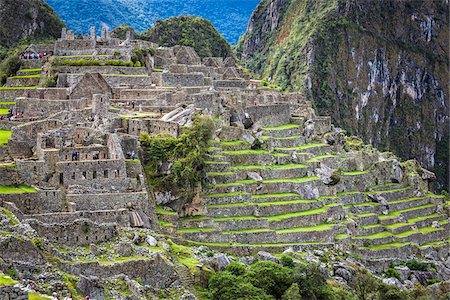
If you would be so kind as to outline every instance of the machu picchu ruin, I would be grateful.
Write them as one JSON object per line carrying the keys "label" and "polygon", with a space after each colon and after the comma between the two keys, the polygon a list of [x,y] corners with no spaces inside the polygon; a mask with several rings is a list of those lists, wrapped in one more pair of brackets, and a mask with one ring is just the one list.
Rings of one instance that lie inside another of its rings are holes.
{"label": "machu picchu ruin", "polygon": [[[61,299],[69,293],[76,299],[170,299],[231,299],[208,294],[208,277],[235,263],[251,266],[257,260],[286,266],[286,261],[317,264],[331,286],[353,287],[353,278],[369,270],[378,280],[401,291],[425,289],[416,299],[447,299],[450,294],[450,201],[447,193],[440,193],[432,187],[437,177],[414,160],[404,161],[392,153],[381,151],[333,124],[331,117],[318,115],[314,104],[299,92],[286,92],[257,78],[241,65],[235,56],[201,58],[191,46],[162,47],[152,42],[136,39],[129,30],[123,39],[113,38],[105,25],[99,35],[93,26],[85,36],[63,27],[60,37],[54,42],[29,44],[19,55],[20,68],[0,88],[0,299]],[[410,298],[351,298],[351,291],[340,298],[305,296],[301,298],[258,298],[247,293],[238,299],[414,299]],[[199,118],[212,126],[201,133],[195,132]],[[190,188],[182,192],[174,174],[187,181]],[[190,134],[204,142],[190,144],[185,140]]]}

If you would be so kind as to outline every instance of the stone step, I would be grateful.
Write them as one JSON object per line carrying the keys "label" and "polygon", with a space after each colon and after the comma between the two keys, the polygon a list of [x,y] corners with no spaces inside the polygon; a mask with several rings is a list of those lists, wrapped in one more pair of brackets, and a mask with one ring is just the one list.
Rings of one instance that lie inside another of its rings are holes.
{"label": "stone step", "polygon": [[427,204],[422,206],[409,208],[401,210],[394,211],[390,211],[388,215],[379,215],[378,218],[381,224],[386,225],[392,224],[397,222],[400,218],[402,216],[408,219],[416,217],[421,216],[432,214],[436,212],[437,206],[433,204]]}
{"label": "stone step", "polygon": [[297,135],[295,136],[289,136],[281,138],[270,138],[270,142],[272,146],[273,147],[277,148],[277,147],[281,148],[285,148],[298,147],[306,144],[306,138],[302,135]]}
{"label": "stone step", "polygon": [[208,194],[203,197],[203,199],[206,205],[230,204],[237,203],[251,202],[251,194],[249,193],[242,192],[236,191],[238,192],[232,192],[217,194]]}
{"label": "stone step", "polygon": [[396,183],[388,183],[386,184],[378,185],[370,187],[368,189],[369,192],[381,192],[385,191],[396,190],[404,188],[405,187],[400,184]]}
{"label": "stone step", "polygon": [[298,135],[302,135],[302,131],[303,131],[300,125],[296,124],[287,124],[279,126],[266,128],[262,129],[264,137],[265,136],[271,136],[277,138],[292,136]]}
{"label": "stone step", "polygon": [[291,163],[291,158],[289,155],[285,154],[270,153],[266,150],[238,150],[236,151],[223,151],[221,154],[227,156],[228,161],[234,166],[237,165],[261,165],[282,164]]}
{"label": "stone step", "polygon": [[413,218],[404,222],[395,223],[388,225],[385,226],[386,229],[394,234],[398,234],[412,229],[412,227],[420,228],[425,227],[431,226],[434,221],[441,221],[446,219],[446,215],[440,215],[436,213],[433,214],[414,218]]}
{"label": "stone step", "polygon": [[321,207],[324,205],[324,201],[305,200],[299,199],[301,200],[293,200],[284,202],[280,201],[269,203],[260,203],[244,202],[229,204],[207,205],[208,216],[212,218],[234,217],[245,216],[252,216],[265,217],[274,216],[298,212],[306,211]]}
{"label": "stone step", "polygon": [[237,141],[232,141],[220,142],[220,145],[224,151],[230,151],[245,150],[249,150],[251,149],[251,145],[247,142],[243,140],[235,140]]}
{"label": "stone step", "polygon": [[296,147],[284,148],[278,148],[280,147],[275,148],[275,150],[281,153],[283,153],[290,154],[294,152],[299,153],[309,153],[313,155],[314,156],[325,155],[331,153],[333,148],[330,145],[321,143],[313,143],[309,144],[305,144],[301,146]]}
{"label": "stone step", "polygon": [[367,193],[368,197],[370,196],[368,195],[373,195],[380,196],[386,199],[388,202],[403,199],[412,198],[410,197],[415,197],[416,191],[411,187],[402,187],[402,188],[387,190],[376,191]]}
{"label": "stone step", "polygon": [[206,161],[206,168],[207,172],[225,172],[230,170],[230,163],[225,161]]}
{"label": "stone step", "polygon": [[396,210],[401,210],[413,207],[421,206],[427,204],[431,203],[431,198],[429,197],[422,197],[418,198],[412,198],[397,200],[389,202],[389,210],[398,211]]}
{"label": "stone step", "polygon": [[303,177],[314,174],[313,169],[307,165],[303,164],[288,164],[284,165],[255,166],[254,167],[248,166],[239,167],[239,166],[232,167],[232,169],[236,174],[237,180],[240,180],[248,178],[249,172],[256,173],[260,175],[264,179],[285,179]]}
{"label": "stone step", "polygon": [[235,173],[230,171],[227,171],[223,172],[208,172],[207,175],[207,179],[209,183],[214,185],[217,184],[225,183],[230,182],[235,182],[237,179],[237,177]]}

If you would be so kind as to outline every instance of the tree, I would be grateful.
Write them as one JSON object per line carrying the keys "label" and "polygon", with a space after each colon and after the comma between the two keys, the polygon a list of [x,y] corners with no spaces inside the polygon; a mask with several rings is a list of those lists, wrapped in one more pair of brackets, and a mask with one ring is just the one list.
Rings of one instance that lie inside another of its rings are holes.
{"label": "tree", "polygon": [[252,265],[251,265],[250,269],[245,276],[253,285],[264,290],[268,294],[273,296],[279,300],[286,290],[290,287],[293,282],[293,272],[291,269],[270,261],[259,261]]}
{"label": "tree", "polygon": [[210,299],[219,300],[245,300],[249,299],[260,300],[274,300],[275,298],[266,294],[263,290],[254,286],[242,277],[235,276],[229,272],[224,271],[224,272],[217,273],[211,276],[209,280],[209,295]]}

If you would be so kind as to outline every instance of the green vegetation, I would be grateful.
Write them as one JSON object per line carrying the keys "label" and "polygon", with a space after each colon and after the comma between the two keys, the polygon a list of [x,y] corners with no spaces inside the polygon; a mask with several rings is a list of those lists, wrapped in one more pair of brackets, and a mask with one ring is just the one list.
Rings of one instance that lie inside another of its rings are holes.
{"label": "green vegetation", "polygon": [[39,87],[37,86],[18,86],[16,87],[0,87],[0,91],[3,90],[5,91],[10,90],[19,90],[32,89],[36,89]]}
{"label": "green vegetation", "polygon": [[8,143],[8,139],[11,137],[11,131],[9,130],[0,130],[0,146],[5,145]]}
{"label": "green vegetation", "polygon": [[110,34],[111,38],[118,38],[122,40],[125,40],[127,31],[130,31],[131,33],[132,38],[138,39],[139,38],[139,34],[136,33],[133,27],[129,26],[125,24],[122,24],[114,28]]}
{"label": "green vegetation", "polygon": [[9,109],[7,108],[0,108],[0,115],[7,115],[9,113]]}
{"label": "green vegetation", "polygon": [[39,72],[39,74],[42,70],[42,68],[31,68],[33,69],[27,68],[29,69],[22,69],[18,70],[17,74],[18,73],[32,73]]}
{"label": "green vegetation", "polygon": [[8,78],[15,79],[25,79],[40,78],[40,74],[35,74],[37,75],[19,75],[10,77]]}
{"label": "green vegetation", "polygon": [[63,60],[57,60],[53,62],[54,67],[55,66],[115,66],[132,67],[134,66],[133,62],[129,61],[115,60],[106,60],[102,61],[94,59],[90,60],[81,58],[82,59],[74,60],[67,59]]}
{"label": "green vegetation", "polygon": [[280,233],[284,233],[303,232],[308,232],[323,231],[332,229],[337,225],[335,224],[318,224],[320,225],[309,226],[299,227],[295,227],[284,229],[278,230],[275,232]]}
{"label": "green vegetation", "polygon": [[14,285],[18,283],[19,282],[15,280],[10,277],[11,276],[5,275],[0,273],[0,286]]}
{"label": "green vegetation", "polygon": [[[196,188],[200,185],[205,183],[206,175],[205,168],[207,157],[207,150],[208,142],[211,137],[213,128],[213,121],[208,117],[196,114],[193,118],[193,126],[184,129],[182,134],[178,137],[174,137],[170,135],[166,134],[159,135],[152,137],[145,133],[141,134],[140,139],[141,144],[144,150],[145,171],[151,187],[159,191],[169,191],[176,192],[186,201],[190,201],[193,197]],[[166,172],[161,169],[162,163],[173,162],[170,172]]]}
{"label": "green vegetation", "polygon": [[176,212],[167,210],[162,207],[158,205],[156,207],[156,212],[157,214],[168,215],[172,215],[176,216],[177,214]]}
{"label": "green vegetation", "polygon": [[135,67],[147,66],[147,59],[149,56],[153,56],[155,53],[155,49],[151,48],[146,48],[142,49],[135,49],[133,50],[131,59],[132,61],[135,65]]}
{"label": "green vegetation", "polygon": [[191,16],[180,16],[162,20],[158,20],[154,26],[142,34],[142,39],[151,41],[161,46],[171,47],[176,45],[180,45],[193,47],[200,57],[233,57],[234,55],[230,45],[228,43],[213,26],[210,21],[202,18]]}
{"label": "green vegetation", "polygon": [[283,124],[285,125],[281,125],[272,127],[265,127],[262,129],[268,131],[285,130],[297,128],[300,128],[300,125],[296,124]]}

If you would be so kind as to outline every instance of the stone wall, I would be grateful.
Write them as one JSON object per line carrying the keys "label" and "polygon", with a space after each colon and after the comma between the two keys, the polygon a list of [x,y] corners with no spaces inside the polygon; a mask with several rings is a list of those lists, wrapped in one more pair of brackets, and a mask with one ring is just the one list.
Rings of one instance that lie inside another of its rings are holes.
{"label": "stone wall", "polygon": [[205,76],[201,73],[153,73],[151,77],[155,79],[155,83],[159,82],[161,86],[171,86],[175,87],[179,86],[184,87],[205,86]]}
{"label": "stone wall", "polygon": [[118,232],[116,224],[102,224],[100,225],[92,222],[86,219],[81,219],[69,224],[47,224],[34,220],[29,220],[30,226],[41,236],[47,239],[48,241],[53,242],[76,246],[89,244],[92,243],[98,243],[105,242],[117,236]]}
{"label": "stone wall", "polygon": [[247,81],[243,80],[214,80],[213,83],[214,88],[219,89],[226,89],[235,88],[242,89],[247,88],[248,84]]}
{"label": "stone wall", "polygon": [[121,193],[97,194],[68,194],[66,197],[67,201],[70,202],[75,203],[77,210],[84,211],[114,210],[118,209],[122,209],[127,207],[130,202],[132,205],[148,214],[149,205],[148,201],[148,197],[146,192],[125,192]]}
{"label": "stone wall", "polygon": [[288,104],[275,104],[273,105],[266,105],[248,106],[245,108],[245,112],[248,113],[253,122],[258,125],[262,127],[269,127],[276,126],[289,123],[290,119],[290,109]]}
{"label": "stone wall", "polygon": [[112,74],[133,75],[147,75],[147,70],[143,67],[132,67],[110,66],[58,66],[55,71],[59,73],[82,74],[89,73]]}
{"label": "stone wall", "polygon": [[87,104],[87,99],[75,99],[69,100],[65,99],[61,100],[46,100],[34,98],[29,98],[21,97],[16,99],[16,111],[20,111],[27,115],[41,115],[42,112],[46,115],[62,111],[67,111],[83,109]]}
{"label": "stone wall", "polygon": [[0,286],[0,299],[7,300],[24,300],[28,299],[28,292],[26,291],[21,290],[20,287],[8,286]]}
{"label": "stone wall", "polygon": [[77,39],[73,40],[62,40],[60,39],[55,42],[55,48],[54,55],[60,56],[69,55],[73,55],[92,54],[95,50],[96,45],[96,41],[91,39],[85,40],[86,39],[80,40]]}

